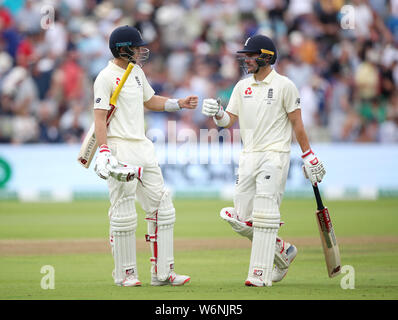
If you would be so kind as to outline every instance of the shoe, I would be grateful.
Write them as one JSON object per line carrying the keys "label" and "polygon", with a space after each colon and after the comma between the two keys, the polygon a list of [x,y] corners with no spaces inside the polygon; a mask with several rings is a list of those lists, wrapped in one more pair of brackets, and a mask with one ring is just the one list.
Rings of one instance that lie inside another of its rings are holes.
{"label": "shoe", "polygon": [[283,268],[281,268],[276,265],[274,267],[272,274],[272,282],[278,282],[282,280],[286,275],[288,271],[288,268],[295,258],[297,254],[297,248],[293,245],[286,243],[286,242],[284,243],[289,245],[285,246],[288,247],[281,252],[281,255],[284,259],[286,261],[287,267]]}
{"label": "shoe", "polygon": [[189,282],[190,281],[190,277],[185,275],[179,275],[174,272],[173,271],[165,281],[160,281],[155,274],[152,273],[151,281],[151,285],[154,286],[162,286],[166,285],[177,286],[181,286]]}
{"label": "shoe", "polygon": [[266,283],[264,281],[261,277],[248,277],[246,281],[245,280],[245,284],[246,286],[259,287],[263,287],[265,286],[270,287],[272,286],[272,282]]}
{"label": "shoe", "polygon": [[[132,287],[141,286],[142,284],[137,277],[133,274],[127,274],[127,275],[124,280],[120,283],[116,283],[116,285],[124,287]],[[115,274],[114,270],[112,273],[112,277],[114,277],[114,272]]]}

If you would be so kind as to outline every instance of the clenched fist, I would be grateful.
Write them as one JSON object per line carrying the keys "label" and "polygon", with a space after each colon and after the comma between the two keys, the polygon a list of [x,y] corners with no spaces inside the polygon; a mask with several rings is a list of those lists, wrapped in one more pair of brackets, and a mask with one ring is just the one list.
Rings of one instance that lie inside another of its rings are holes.
{"label": "clenched fist", "polygon": [[183,108],[190,109],[194,109],[197,107],[198,103],[198,97],[196,96],[189,96],[183,99],[179,99],[178,102],[179,105],[181,109]]}
{"label": "clenched fist", "polygon": [[218,100],[212,99],[205,99],[203,100],[202,109],[202,114],[203,114],[208,117],[221,116],[222,116],[223,112],[223,109],[220,104]]}

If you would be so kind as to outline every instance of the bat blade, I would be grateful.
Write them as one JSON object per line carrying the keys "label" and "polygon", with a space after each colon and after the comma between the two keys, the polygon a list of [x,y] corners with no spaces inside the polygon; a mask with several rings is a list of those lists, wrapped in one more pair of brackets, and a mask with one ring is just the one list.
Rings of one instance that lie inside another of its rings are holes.
{"label": "bat blade", "polygon": [[330,216],[327,208],[326,207],[322,210],[317,210],[316,213],[317,222],[319,230],[324,254],[327,268],[328,274],[330,278],[337,276],[341,271],[341,262],[339,249]]}
{"label": "bat blade", "polygon": [[334,229],[329,212],[328,208],[323,206],[319,191],[317,186],[314,186],[314,192],[316,197],[318,208],[316,212],[316,218],[325,259],[328,275],[331,279],[341,273],[341,261],[339,248],[335,234]]}
{"label": "bat blade", "polygon": [[[79,152],[77,160],[84,167],[88,169],[96,152],[98,146],[95,135],[95,126],[96,125],[92,124],[83,141]],[[134,65],[130,62],[120,81],[118,86],[116,88],[110,99],[110,109],[108,112],[106,122],[108,126],[116,110],[116,102],[120,92],[122,88],[130,73],[134,66]]]}
{"label": "bat blade", "polygon": [[78,161],[83,167],[88,168],[93,158],[98,146],[95,136],[95,128],[94,124],[92,124],[83,141],[81,147],[78,157]]}

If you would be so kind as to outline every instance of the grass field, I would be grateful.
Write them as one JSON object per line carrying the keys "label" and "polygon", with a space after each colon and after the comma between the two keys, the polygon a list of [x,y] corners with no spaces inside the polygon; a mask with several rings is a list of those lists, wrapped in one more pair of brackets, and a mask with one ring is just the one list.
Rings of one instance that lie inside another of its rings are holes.
{"label": "grass field", "polygon": [[[177,219],[175,227],[175,254],[176,272],[191,275],[191,283],[183,287],[150,287],[149,282],[149,247],[142,241],[146,230],[143,211],[138,206],[139,222],[137,233],[137,248],[138,270],[143,286],[139,288],[122,288],[114,286],[111,276],[113,261],[107,241],[108,234],[107,201],[78,201],[71,203],[23,203],[8,201],[0,201],[0,299],[63,299],[206,300],[232,299],[238,300],[299,299],[398,299],[398,199],[389,199],[374,201],[327,201],[341,249],[342,265],[352,266],[355,273],[355,289],[342,289],[340,284],[345,274],[329,280],[327,275],[314,215],[315,205],[313,200],[295,200],[285,199],[281,211],[285,224],[280,230],[280,236],[297,245],[299,252],[285,279],[271,288],[253,288],[244,286],[250,257],[250,242],[233,233],[228,224],[221,220],[218,213],[223,206],[230,206],[231,202],[211,200],[176,200]],[[40,269],[46,265],[54,266],[55,273],[55,289],[43,290],[40,285],[43,275]]]}

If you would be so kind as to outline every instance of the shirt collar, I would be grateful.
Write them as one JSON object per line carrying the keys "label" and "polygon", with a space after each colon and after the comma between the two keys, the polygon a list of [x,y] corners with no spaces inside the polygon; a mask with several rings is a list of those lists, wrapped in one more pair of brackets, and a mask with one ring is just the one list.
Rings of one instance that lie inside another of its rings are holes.
{"label": "shirt collar", "polygon": [[252,75],[251,80],[252,80],[252,84],[262,83],[269,84],[275,76],[276,74],[276,72],[273,68],[270,73],[266,76],[264,80],[260,81],[257,81],[254,77],[254,75]]}
{"label": "shirt collar", "polygon": [[111,68],[116,71],[124,73],[127,70],[125,69],[124,69],[115,64],[112,60],[109,60],[108,64],[110,67]]}

